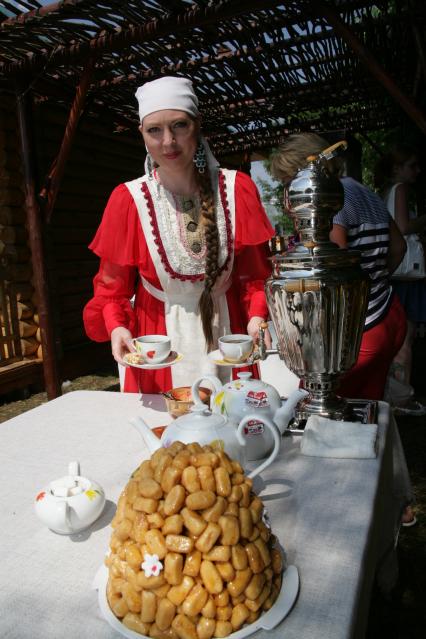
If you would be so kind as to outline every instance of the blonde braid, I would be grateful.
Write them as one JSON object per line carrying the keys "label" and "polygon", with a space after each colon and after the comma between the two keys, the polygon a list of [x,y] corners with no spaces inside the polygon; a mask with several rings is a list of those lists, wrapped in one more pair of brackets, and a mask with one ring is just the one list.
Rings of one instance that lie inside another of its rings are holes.
{"label": "blonde braid", "polygon": [[199,307],[204,335],[206,340],[207,350],[211,350],[214,345],[213,341],[212,320],[213,322],[214,308],[213,299],[211,293],[219,272],[219,236],[216,221],[216,213],[214,199],[214,195],[209,173],[207,170],[204,174],[197,173],[197,177],[200,190],[200,218],[204,228],[206,244],[206,265],[204,283],[204,289],[200,297],[198,308]]}

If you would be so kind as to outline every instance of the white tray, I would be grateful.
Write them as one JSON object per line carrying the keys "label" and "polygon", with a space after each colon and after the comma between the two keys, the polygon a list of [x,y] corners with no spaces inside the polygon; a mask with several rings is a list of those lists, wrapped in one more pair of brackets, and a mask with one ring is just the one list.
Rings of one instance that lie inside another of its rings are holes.
{"label": "white tray", "polygon": [[[271,609],[262,615],[254,622],[229,635],[229,639],[242,639],[251,635],[259,629],[270,630],[276,627],[290,612],[297,598],[299,590],[299,575],[296,566],[290,564],[284,572],[280,594]],[[111,627],[123,636],[129,639],[150,639],[150,638],[127,628],[112,612],[109,606],[106,595],[106,590],[108,578],[108,570],[106,566],[102,565],[96,575],[93,584],[93,588],[98,590],[98,601],[102,614]]]}

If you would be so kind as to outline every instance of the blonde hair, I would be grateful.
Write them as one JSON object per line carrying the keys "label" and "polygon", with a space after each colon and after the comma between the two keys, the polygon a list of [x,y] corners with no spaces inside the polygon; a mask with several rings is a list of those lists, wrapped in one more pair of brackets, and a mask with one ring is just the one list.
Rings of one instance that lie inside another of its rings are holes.
{"label": "blonde hair", "polygon": [[[285,141],[272,155],[270,167],[272,175],[279,180],[288,181],[293,179],[298,171],[307,165],[307,158],[312,155],[317,155],[331,145],[325,139],[314,133],[291,134]],[[332,174],[340,174],[342,167],[342,158],[334,158],[331,160],[327,161],[327,169]]]}

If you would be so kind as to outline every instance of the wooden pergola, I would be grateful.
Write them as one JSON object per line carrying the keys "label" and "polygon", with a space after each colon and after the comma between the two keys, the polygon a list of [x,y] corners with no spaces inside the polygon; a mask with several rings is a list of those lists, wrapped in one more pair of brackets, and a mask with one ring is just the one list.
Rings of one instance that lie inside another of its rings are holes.
{"label": "wooden pergola", "polygon": [[[291,132],[303,130],[363,132],[397,126],[403,116],[410,118],[422,133],[426,134],[426,91],[426,3],[422,0],[377,0],[297,0],[283,1],[223,0],[171,1],[69,0],[44,5],[34,0],[0,3],[1,26],[0,49],[0,91],[17,96],[26,194],[26,206],[43,347],[45,381],[49,399],[60,393],[44,257],[43,232],[51,217],[80,116],[101,120],[111,131],[137,134],[136,88],[144,82],[167,74],[192,78],[199,97],[204,129],[217,156],[271,149]],[[70,113],[61,144],[40,190],[36,186],[31,129],[32,102],[60,104]]]}

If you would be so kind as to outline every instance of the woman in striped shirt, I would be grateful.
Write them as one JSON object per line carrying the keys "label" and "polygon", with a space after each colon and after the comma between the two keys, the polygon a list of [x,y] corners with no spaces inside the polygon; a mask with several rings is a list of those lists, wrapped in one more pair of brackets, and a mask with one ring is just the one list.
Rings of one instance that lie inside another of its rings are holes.
{"label": "woman in striped shirt", "polygon": [[[358,249],[361,253],[361,266],[369,275],[371,283],[365,326],[357,363],[341,380],[339,391],[345,397],[379,400],[383,398],[387,375],[393,359],[403,342],[406,330],[406,320],[404,311],[390,284],[390,274],[395,270],[402,259],[406,248],[404,239],[389,214],[381,198],[369,189],[350,177],[341,177],[343,162],[341,158],[334,158],[328,162],[328,171],[339,176],[344,190],[344,206],[334,218],[329,238],[341,248]],[[310,155],[317,155],[330,145],[326,140],[312,133],[290,135],[271,159],[271,170],[274,176],[286,182],[290,181],[299,169],[306,165],[306,158]]]}

